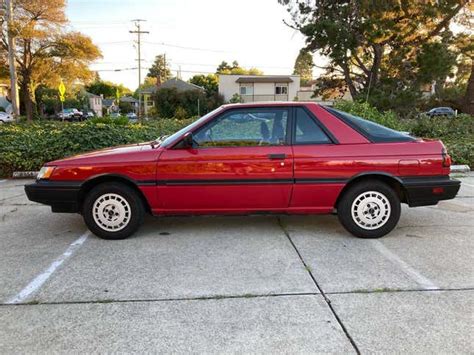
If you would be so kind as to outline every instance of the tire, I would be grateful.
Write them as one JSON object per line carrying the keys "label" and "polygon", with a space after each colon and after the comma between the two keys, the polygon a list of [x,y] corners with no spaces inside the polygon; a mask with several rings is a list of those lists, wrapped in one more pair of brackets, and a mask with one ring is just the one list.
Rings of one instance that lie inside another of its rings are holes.
{"label": "tire", "polygon": [[377,180],[367,180],[355,184],[346,191],[340,200],[337,207],[338,217],[341,223],[347,231],[357,237],[364,238],[379,238],[387,234],[393,230],[399,221],[401,211],[400,200],[397,194],[389,185]]}
{"label": "tire", "polygon": [[97,236],[103,239],[114,240],[124,239],[135,233],[143,222],[145,211],[143,203],[136,191],[124,184],[116,182],[99,184],[91,190],[86,196],[83,204],[82,211],[84,220],[89,229]]}

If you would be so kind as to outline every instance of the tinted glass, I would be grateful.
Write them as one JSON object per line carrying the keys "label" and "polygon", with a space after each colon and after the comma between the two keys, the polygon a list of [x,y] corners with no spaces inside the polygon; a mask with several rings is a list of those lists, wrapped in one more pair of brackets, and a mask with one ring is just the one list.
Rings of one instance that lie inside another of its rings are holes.
{"label": "tinted glass", "polygon": [[327,143],[331,143],[331,141],[321,128],[311,116],[302,108],[296,108],[296,122],[295,139],[295,143],[303,143],[308,144],[312,143],[316,144]]}
{"label": "tinted glass", "polygon": [[344,121],[349,125],[373,142],[393,142],[414,141],[414,138],[404,133],[388,128],[384,126],[371,121],[366,120],[360,117],[341,111],[331,108],[325,108],[330,112]]}
{"label": "tinted glass", "polygon": [[248,109],[236,110],[222,115],[194,133],[194,137],[195,143],[200,147],[239,146],[257,146],[284,145],[285,141],[288,113],[287,109],[273,108],[267,109]]}
{"label": "tinted glass", "polygon": [[202,122],[207,120],[210,116],[214,115],[223,109],[220,107],[203,116],[191,124],[183,128],[172,135],[167,137],[162,141],[160,145],[163,146],[168,146],[172,143],[179,137],[183,136],[186,133],[193,130],[196,126],[198,126],[203,123]]}

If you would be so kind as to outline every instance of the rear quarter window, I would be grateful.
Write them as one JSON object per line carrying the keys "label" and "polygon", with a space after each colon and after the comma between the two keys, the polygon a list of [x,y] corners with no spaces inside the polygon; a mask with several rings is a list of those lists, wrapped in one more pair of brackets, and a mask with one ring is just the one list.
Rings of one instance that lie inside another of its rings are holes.
{"label": "rear quarter window", "polygon": [[390,142],[406,142],[415,141],[416,139],[407,134],[389,128],[379,124],[348,113],[333,108],[325,107],[325,109],[354,129],[371,141],[375,143]]}

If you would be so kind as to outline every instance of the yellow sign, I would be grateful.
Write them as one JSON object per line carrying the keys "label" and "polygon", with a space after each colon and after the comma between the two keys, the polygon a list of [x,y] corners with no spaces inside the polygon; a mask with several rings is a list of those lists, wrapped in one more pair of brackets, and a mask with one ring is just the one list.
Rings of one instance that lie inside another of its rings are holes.
{"label": "yellow sign", "polygon": [[[60,82],[58,89],[60,94],[60,96],[64,96],[64,95],[66,91],[66,89],[62,81],[61,80],[61,84]],[[64,101],[63,99],[62,101]]]}
{"label": "yellow sign", "polygon": [[59,97],[61,102],[64,102],[65,100],[65,96],[64,95],[60,95]]}

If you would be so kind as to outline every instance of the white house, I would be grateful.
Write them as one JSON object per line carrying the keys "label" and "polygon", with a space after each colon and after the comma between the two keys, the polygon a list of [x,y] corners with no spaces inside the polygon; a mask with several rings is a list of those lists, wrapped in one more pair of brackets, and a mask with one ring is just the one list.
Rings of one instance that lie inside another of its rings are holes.
{"label": "white house", "polygon": [[88,92],[85,92],[86,97],[87,95],[88,101],[88,108],[93,111],[95,116],[100,117],[102,117],[102,97]]}
{"label": "white house", "polygon": [[320,104],[332,106],[335,100],[342,99],[348,101],[352,101],[352,98],[348,89],[347,86],[344,87],[339,90],[334,92],[331,96],[324,99],[320,96],[314,97],[314,92],[316,88],[316,80],[312,80],[304,86],[301,86],[300,90],[298,91],[297,96],[299,101],[311,101],[316,102]]}
{"label": "white house", "polygon": [[245,102],[274,101],[293,101],[297,96],[297,94],[300,89],[300,77],[297,75],[288,75],[284,76],[280,75],[227,75],[219,74],[219,94],[223,95],[225,101],[229,101],[236,94],[240,95],[244,103]]}

